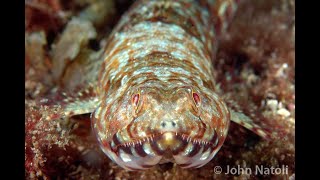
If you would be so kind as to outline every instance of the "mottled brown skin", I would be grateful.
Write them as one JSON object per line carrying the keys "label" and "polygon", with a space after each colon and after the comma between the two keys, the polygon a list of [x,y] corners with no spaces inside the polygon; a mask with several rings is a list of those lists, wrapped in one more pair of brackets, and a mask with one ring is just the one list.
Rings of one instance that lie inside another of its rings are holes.
{"label": "mottled brown skin", "polygon": [[149,168],[159,163],[173,162],[185,168],[200,167],[209,162],[221,148],[228,133],[230,119],[263,137],[267,135],[260,127],[255,125],[250,118],[229,108],[219,94],[215,82],[212,63],[215,59],[215,55],[218,45],[219,36],[225,32],[228,23],[236,9],[237,1],[227,0],[216,1],[212,3],[208,1],[189,1],[137,1],[132,7],[122,18],[111,34],[100,60],[103,60],[97,82],[93,82],[97,87],[78,92],[75,98],[67,98],[60,103],[63,116],[69,116],[93,112],[91,116],[93,129],[104,153],[123,168],[133,170]]}
{"label": "mottled brown skin", "polygon": [[226,0],[213,3],[192,1],[138,1],[132,7],[122,18],[111,35],[104,54],[104,62],[101,69],[98,82],[100,98],[99,105],[92,116],[92,124],[103,151],[114,161],[123,167],[132,170],[149,168],[158,163],[169,162],[174,162],[184,167],[201,167],[212,159],[221,147],[227,135],[230,118],[230,114],[226,105],[216,92],[211,60],[214,59],[217,46],[217,37],[216,33],[221,34],[225,30],[230,14],[235,10],[236,2]]}

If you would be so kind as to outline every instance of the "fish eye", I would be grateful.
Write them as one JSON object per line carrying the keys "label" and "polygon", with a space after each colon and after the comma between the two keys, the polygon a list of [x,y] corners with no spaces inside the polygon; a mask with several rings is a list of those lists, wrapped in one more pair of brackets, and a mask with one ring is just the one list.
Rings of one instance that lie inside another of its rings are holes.
{"label": "fish eye", "polygon": [[132,97],[132,103],[134,106],[138,106],[140,98],[140,93],[136,93],[138,94],[134,94]]}
{"label": "fish eye", "polygon": [[133,116],[136,117],[139,110],[139,105],[141,108],[140,104],[141,104],[140,100],[141,102],[140,95],[141,95],[140,92],[139,90],[139,92],[132,95],[131,101],[133,106],[132,111]]}
{"label": "fish eye", "polygon": [[193,91],[192,90],[192,95],[194,102],[197,107],[199,107],[201,102],[201,98],[200,98],[199,94]]}

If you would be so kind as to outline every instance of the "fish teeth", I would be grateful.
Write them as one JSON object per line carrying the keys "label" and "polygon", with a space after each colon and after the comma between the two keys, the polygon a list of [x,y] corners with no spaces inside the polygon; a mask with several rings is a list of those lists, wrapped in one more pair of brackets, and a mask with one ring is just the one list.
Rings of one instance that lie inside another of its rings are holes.
{"label": "fish teeth", "polygon": [[192,151],[193,147],[193,143],[191,142],[189,142],[183,153],[181,153],[182,156],[186,156]]}
{"label": "fish teeth", "polygon": [[203,152],[200,158],[201,161],[206,160],[209,156],[211,152],[211,148],[209,148],[204,152]]}
{"label": "fish teeth", "polygon": [[127,163],[127,162],[131,162],[132,160],[131,156],[132,158],[132,156],[126,153],[121,149],[120,148],[119,155],[122,160],[123,161]]}
{"label": "fish teeth", "polygon": [[155,156],[156,155],[153,151],[150,144],[148,143],[144,143],[143,146],[143,150],[149,155]]}

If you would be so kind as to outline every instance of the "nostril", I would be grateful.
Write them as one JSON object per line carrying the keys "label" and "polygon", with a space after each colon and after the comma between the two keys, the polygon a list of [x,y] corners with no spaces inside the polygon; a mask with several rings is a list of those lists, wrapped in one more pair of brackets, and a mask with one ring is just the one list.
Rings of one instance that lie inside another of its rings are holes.
{"label": "nostril", "polygon": [[165,120],[167,121],[162,121],[160,124],[161,128],[169,129],[168,128],[170,129],[171,128],[176,128],[177,124],[176,122],[169,120]]}
{"label": "nostril", "polygon": [[161,122],[161,126],[164,128],[166,125],[166,123],[165,122]]}

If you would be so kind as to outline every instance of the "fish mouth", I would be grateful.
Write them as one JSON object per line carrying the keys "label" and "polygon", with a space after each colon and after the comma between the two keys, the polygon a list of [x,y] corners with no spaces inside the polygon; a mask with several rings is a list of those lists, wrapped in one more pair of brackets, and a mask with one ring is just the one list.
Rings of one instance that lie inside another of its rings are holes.
{"label": "fish mouth", "polygon": [[155,133],[146,137],[121,143],[121,137],[119,137],[119,133],[116,133],[108,143],[102,144],[104,152],[116,163],[126,169],[135,170],[147,169],[161,162],[172,162],[177,164],[184,168],[189,168],[193,167],[197,168],[202,166],[211,160],[220,148],[222,144],[219,140],[218,134],[214,131],[208,140],[197,139],[183,133],[173,132],[168,132]]}

